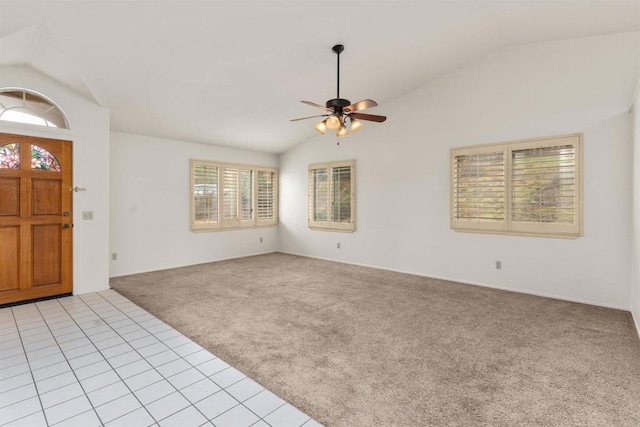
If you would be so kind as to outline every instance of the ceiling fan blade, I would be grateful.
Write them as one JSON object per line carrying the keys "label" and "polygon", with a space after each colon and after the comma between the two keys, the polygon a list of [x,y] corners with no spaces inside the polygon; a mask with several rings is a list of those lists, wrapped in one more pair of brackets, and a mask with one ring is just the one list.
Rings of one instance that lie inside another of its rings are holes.
{"label": "ceiling fan blade", "polygon": [[370,108],[376,107],[378,105],[375,101],[368,99],[364,99],[366,100],[363,100],[345,107],[345,111],[355,112],[358,111]]}
{"label": "ceiling fan blade", "polygon": [[301,118],[293,119],[289,120],[292,121],[297,121],[304,120],[312,118],[322,117],[326,117],[330,115],[326,114],[323,114],[325,115],[318,115]]}
{"label": "ceiling fan blade", "polygon": [[310,106],[317,107],[315,108],[320,108],[327,111],[332,111],[332,110],[326,107],[312,102],[306,101],[301,101],[301,102]]}
{"label": "ceiling fan blade", "polygon": [[361,120],[370,121],[381,123],[385,121],[388,118],[385,116],[375,115],[359,113],[350,113],[349,116],[350,117]]}

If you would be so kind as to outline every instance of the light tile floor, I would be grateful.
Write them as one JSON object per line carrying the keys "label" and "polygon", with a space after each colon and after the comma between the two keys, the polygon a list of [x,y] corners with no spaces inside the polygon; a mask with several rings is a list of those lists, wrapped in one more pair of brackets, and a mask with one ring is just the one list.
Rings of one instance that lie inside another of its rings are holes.
{"label": "light tile floor", "polygon": [[0,309],[0,426],[74,426],[87,427],[145,426],[290,427],[316,427],[320,424],[183,335],[114,291],[110,291],[63,298]]}

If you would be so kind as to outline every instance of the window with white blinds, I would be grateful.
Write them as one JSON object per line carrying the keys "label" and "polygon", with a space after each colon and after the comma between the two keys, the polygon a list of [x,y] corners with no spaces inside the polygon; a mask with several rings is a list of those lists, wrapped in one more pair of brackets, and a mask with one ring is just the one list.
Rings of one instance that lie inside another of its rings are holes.
{"label": "window with white blinds", "polygon": [[202,224],[215,223],[219,220],[218,205],[218,167],[213,166],[202,165],[192,170],[193,183],[192,194],[193,209],[194,220]]}
{"label": "window with white blinds", "polygon": [[354,205],[355,196],[354,192],[355,186],[355,160],[315,164],[309,165],[308,184],[308,224],[310,228],[317,229],[343,231],[355,231],[355,225],[354,220],[355,216]]}
{"label": "window with white blinds", "polygon": [[494,151],[490,152],[473,152],[456,156],[454,167],[454,216],[458,219],[467,221],[499,223],[505,221],[505,211],[504,207],[505,197],[505,166],[504,151]]}
{"label": "window with white blinds", "polygon": [[243,165],[236,165],[197,160],[191,160],[191,230],[198,231],[228,229],[274,225],[278,223],[277,212],[277,169]]}
{"label": "window with white blinds", "polygon": [[257,172],[257,219],[258,223],[271,223],[276,220],[277,212],[277,195],[276,191],[277,187],[277,175],[275,171],[259,170]]}
{"label": "window with white blinds", "polygon": [[226,223],[230,226],[237,226],[239,222],[238,209],[238,169],[234,168],[222,167],[223,183],[223,223]]}
{"label": "window with white blinds", "polygon": [[253,175],[254,171],[250,169],[246,170],[239,170],[240,182],[239,186],[240,198],[240,221],[252,221],[254,218],[254,190],[253,192],[254,184]]}
{"label": "window with white blinds", "polygon": [[310,204],[309,208],[310,218],[309,220],[314,223],[327,223],[329,220],[329,212],[330,200],[329,193],[330,189],[329,170],[329,166],[310,170],[309,183],[309,199]]}
{"label": "window with white blinds", "polygon": [[451,225],[454,230],[574,238],[582,235],[582,210],[581,157],[582,135],[564,136],[494,145],[452,149],[451,204]]}

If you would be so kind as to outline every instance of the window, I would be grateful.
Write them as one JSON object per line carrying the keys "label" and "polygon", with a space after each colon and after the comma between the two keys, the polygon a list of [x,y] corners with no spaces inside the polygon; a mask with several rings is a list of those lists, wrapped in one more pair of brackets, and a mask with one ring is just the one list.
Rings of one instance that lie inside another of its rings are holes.
{"label": "window", "polygon": [[57,128],[69,128],[67,120],[65,116],[59,108],[51,101],[39,95],[23,89],[0,89],[0,120],[12,122],[31,124]]}
{"label": "window", "polygon": [[[54,154],[39,146],[31,144],[30,148],[31,162],[31,170],[45,170],[59,172],[61,171],[60,163]],[[20,169],[20,143],[8,143],[0,146],[0,169]]]}
{"label": "window", "polygon": [[277,179],[277,175],[275,171],[263,170],[257,170],[257,216],[258,221],[274,221],[277,214],[277,201],[275,196],[276,192]]}
{"label": "window", "polygon": [[38,170],[49,170],[58,172],[62,171],[60,165],[56,156],[51,153],[45,149],[36,145],[31,144],[31,169]]}
{"label": "window", "polygon": [[11,143],[0,146],[0,168],[13,169],[20,169],[20,143]]}
{"label": "window", "polygon": [[452,168],[451,179],[451,227],[457,231],[482,232],[539,236],[575,238],[582,235],[582,171],[581,158],[582,135],[564,136],[493,145],[451,149]]}
{"label": "window", "polygon": [[277,169],[241,165],[237,165],[197,160],[191,160],[191,230],[198,231],[229,229],[276,225],[278,221],[277,216]]}
{"label": "window", "polygon": [[309,165],[308,184],[308,224],[310,228],[341,231],[355,231],[354,219],[355,215],[354,204],[355,174],[354,170],[355,160]]}

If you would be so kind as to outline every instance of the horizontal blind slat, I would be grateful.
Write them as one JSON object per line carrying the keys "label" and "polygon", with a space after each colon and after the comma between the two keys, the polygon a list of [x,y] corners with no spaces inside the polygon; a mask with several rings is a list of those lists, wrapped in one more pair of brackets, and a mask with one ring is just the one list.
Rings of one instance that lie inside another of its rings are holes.
{"label": "horizontal blind slat", "polygon": [[532,223],[555,223],[562,224],[573,223],[575,216],[576,166],[575,149],[573,145],[516,150],[512,151],[512,173],[511,218],[513,222]]}
{"label": "horizontal blind slat", "polygon": [[327,168],[311,169],[310,171],[309,188],[309,220],[313,222],[325,222],[329,220],[329,176]]}
{"label": "horizontal blind slat", "polygon": [[232,168],[223,168],[223,218],[228,219],[238,219],[238,169]]}
{"label": "horizontal blind slat", "polygon": [[218,168],[204,165],[196,165],[194,168],[193,189],[194,213],[194,221],[197,223],[208,223],[219,221],[218,212]]}
{"label": "horizontal blind slat", "polygon": [[340,223],[351,223],[351,166],[332,167],[333,192],[332,197],[332,205],[333,209],[332,214],[332,221]]}
{"label": "horizontal blind slat", "polygon": [[276,217],[275,186],[275,172],[269,171],[258,171],[258,220],[272,220]]}
{"label": "horizontal blind slat", "polygon": [[454,156],[453,192],[454,202],[453,210],[455,218],[462,220],[489,221],[504,221],[504,202],[505,174],[504,153],[501,151]]}
{"label": "horizontal blind slat", "polygon": [[253,209],[253,170],[249,169],[244,169],[240,171],[240,181],[239,185],[240,191],[240,213],[242,221],[252,221],[254,216]]}

